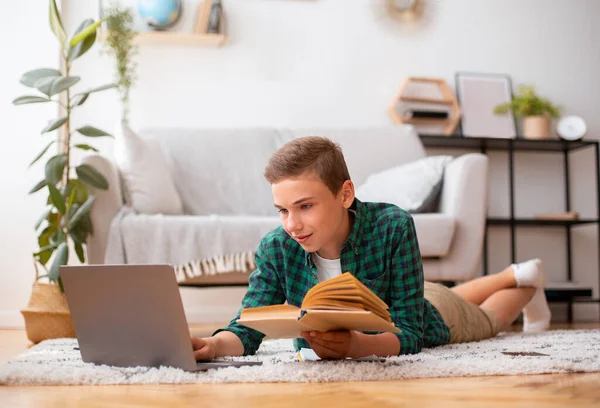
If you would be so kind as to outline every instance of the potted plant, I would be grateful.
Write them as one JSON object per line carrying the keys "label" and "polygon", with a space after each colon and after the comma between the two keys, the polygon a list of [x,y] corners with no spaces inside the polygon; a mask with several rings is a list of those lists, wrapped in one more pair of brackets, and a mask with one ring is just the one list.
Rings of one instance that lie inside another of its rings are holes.
{"label": "potted plant", "polygon": [[533,86],[525,85],[519,85],[517,95],[513,97],[511,102],[498,105],[494,109],[494,113],[499,114],[505,113],[510,110],[516,117],[523,117],[524,133],[524,137],[530,139],[546,139],[551,137],[551,118],[558,118],[561,108],[553,104],[547,99],[537,95]]}
{"label": "potted plant", "polygon": [[115,63],[115,80],[118,86],[122,107],[122,112],[121,119],[124,124],[128,124],[129,110],[129,92],[136,79],[135,71],[136,65],[134,58],[138,52],[138,48],[133,41],[137,33],[133,28],[134,16],[132,10],[128,8],[123,8],[118,5],[112,5],[103,9],[103,17],[105,18],[107,29],[103,52],[114,57]]}
{"label": "potted plant", "polygon": [[[59,117],[50,121],[41,131],[42,135],[55,135],[54,140],[50,140],[30,164],[32,165],[41,159],[50,156],[45,162],[45,176],[31,189],[30,194],[43,191],[48,195],[46,207],[35,224],[39,249],[33,254],[36,277],[28,305],[21,311],[24,317],[28,338],[35,343],[48,338],[73,337],[74,333],[59,272],[59,267],[68,263],[72,247],[80,262],[85,263],[84,248],[88,235],[94,233],[89,213],[95,199],[89,187],[107,190],[108,184],[104,176],[91,166],[85,164],[73,165],[71,159],[73,150],[94,151],[98,150],[80,139],[112,136],[102,130],[88,125],[72,130],[71,119],[74,111],[84,104],[92,94],[116,87],[116,84],[109,84],[74,93],[70,89],[80,81],[80,77],[71,75],[71,66],[94,45],[98,28],[103,21],[84,20],[75,31],[71,38],[67,38],[55,0],[49,0],[49,18],[50,26],[60,45],[60,53],[62,60],[62,69],[40,68],[24,73],[20,80],[22,84],[37,91],[35,95],[28,94],[14,99],[12,104],[19,105],[38,103],[56,103],[60,108]],[[50,148],[57,148],[57,154],[49,155]],[[43,278],[48,278],[48,283],[39,282]],[[41,275],[39,269],[45,270]]]}

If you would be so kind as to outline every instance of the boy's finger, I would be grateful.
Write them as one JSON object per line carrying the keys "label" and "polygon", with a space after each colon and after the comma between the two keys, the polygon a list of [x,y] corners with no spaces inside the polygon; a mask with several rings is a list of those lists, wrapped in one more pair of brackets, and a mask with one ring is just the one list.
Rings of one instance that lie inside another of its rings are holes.
{"label": "boy's finger", "polygon": [[341,358],[343,352],[328,347],[316,341],[311,342],[311,347],[318,356],[322,358]]}
{"label": "boy's finger", "polygon": [[206,360],[210,360],[208,353],[208,348],[204,347],[204,348],[197,350],[194,353],[195,359],[198,361]]}
{"label": "boy's finger", "polygon": [[203,339],[196,337],[192,336],[191,339],[194,350],[198,350],[205,346],[206,344],[206,343]]}
{"label": "boy's finger", "polygon": [[[329,331],[329,332],[311,332],[311,338],[312,337],[318,339],[336,343],[343,343],[346,341],[346,337],[344,332],[334,331]],[[314,333],[314,336],[312,336],[313,333]]]}

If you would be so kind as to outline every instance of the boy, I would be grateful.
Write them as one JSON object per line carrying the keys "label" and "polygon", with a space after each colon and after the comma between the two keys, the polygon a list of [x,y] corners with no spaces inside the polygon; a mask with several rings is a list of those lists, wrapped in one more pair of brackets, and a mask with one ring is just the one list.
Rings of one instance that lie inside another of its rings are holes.
{"label": "boy", "polygon": [[[395,205],[380,203],[364,203],[355,198],[353,185],[340,147],[327,138],[312,136],[292,140],[272,154],[264,174],[271,185],[275,206],[280,214],[282,225],[263,237],[256,253],[256,270],[249,276],[249,286],[241,307],[253,307],[284,303],[299,306],[308,290],[319,282],[348,271],[357,277],[389,306],[392,320],[402,333],[367,334],[354,331],[302,332],[302,338],[294,341],[296,348],[310,347],[322,358],[356,358],[369,355],[386,356],[417,353],[424,347],[477,340],[492,337],[512,323],[524,310],[524,330],[542,330],[548,327],[550,315],[543,288],[545,282],[540,260],[534,260],[510,266],[500,273],[483,277],[449,289],[444,286],[424,281],[421,257],[412,216]],[[259,332],[235,323],[239,313],[226,328],[218,330],[209,338],[191,338],[197,360],[209,360],[216,357],[248,355],[256,352],[264,336]]]}

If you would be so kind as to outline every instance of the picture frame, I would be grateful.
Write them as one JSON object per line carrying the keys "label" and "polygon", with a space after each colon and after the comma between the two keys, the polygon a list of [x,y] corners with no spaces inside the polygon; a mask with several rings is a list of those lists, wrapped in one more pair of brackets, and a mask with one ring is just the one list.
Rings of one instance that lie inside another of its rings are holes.
{"label": "picture frame", "polygon": [[464,72],[456,72],[455,77],[456,94],[462,113],[459,125],[461,136],[466,137],[479,137],[513,139],[517,138],[517,132],[516,119],[511,111],[504,114],[494,114],[494,108],[498,105],[512,101],[513,96],[511,79],[509,75],[505,74]]}

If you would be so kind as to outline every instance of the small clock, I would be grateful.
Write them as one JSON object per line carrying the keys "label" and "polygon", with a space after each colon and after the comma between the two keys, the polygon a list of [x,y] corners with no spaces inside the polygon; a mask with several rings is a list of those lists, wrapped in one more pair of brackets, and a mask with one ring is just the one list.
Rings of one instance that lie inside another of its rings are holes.
{"label": "small clock", "polygon": [[560,137],[565,140],[570,141],[574,141],[580,139],[585,135],[587,131],[587,127],[585,121],[581,117],[575,116],[568,116],[559,120],[557,127],[557,132]]}

